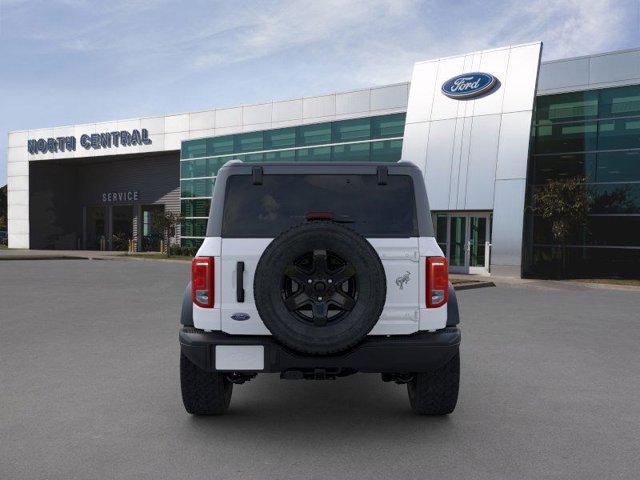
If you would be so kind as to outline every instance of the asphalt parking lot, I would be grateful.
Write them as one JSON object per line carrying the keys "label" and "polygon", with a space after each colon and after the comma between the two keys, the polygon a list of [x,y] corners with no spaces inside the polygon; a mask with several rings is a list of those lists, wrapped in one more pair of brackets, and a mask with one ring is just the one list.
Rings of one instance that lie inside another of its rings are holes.
{"label": "asphalt parking lot", "polygon": [[139,260],[0,261],[0,479],[101,479],[110,478],[366,479],[388,478],[489,479],[637,479],[640,475],[640,293],[543,282],[459,292],[463,324],[462,377],[458,408],[449,418],[419,418],[410,411],[405,387],[382,383],[376,375],[359,375],[326,382],[282,381],[275,375],[264,375],[235,389],[228,416],[196,419],[186,414],[181,405],[178,378],[177,314],[189,269],[189,264]]}

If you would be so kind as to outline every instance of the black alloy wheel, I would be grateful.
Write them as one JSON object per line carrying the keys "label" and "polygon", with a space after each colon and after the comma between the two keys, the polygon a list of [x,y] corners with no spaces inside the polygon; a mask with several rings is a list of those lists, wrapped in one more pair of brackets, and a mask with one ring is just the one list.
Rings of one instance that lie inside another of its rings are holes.
{"label": "black alloy wheel", "polygon": [[332,252],[322,249],[318,249],[303,255],[285,267],[282,289],[283,300],[287,309],[297,314],[300,319],[319,327],[325,326],[329,322],[339,321],[345,313],[353,310],[357,299],[356,270],[354,266]]}

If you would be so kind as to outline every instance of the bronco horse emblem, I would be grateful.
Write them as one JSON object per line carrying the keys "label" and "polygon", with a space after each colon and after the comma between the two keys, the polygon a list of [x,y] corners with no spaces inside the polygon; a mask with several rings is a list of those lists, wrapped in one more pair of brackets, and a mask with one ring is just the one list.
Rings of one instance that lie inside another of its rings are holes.
{"label": "bronco horse emblem", "polygon": [[407,272],[400,276],[395,280],[396,285],[402,290],[405,283],[406,285],[410,280],[410,271],[405,271]]}

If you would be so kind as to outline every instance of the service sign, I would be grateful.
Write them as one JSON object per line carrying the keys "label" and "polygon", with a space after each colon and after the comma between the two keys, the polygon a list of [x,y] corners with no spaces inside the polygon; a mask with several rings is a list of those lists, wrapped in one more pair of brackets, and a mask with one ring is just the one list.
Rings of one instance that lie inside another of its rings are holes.
{"label": "service sign", "polygon": [[497,85],[497,79],[491,74],[479,72],[473,72],[456,76],[446,81],[441,87],[442,93],[448,97],[456,99],[467,99],[477,97],[491,91]]}
{"label": "service sign", "polygon": [[[148,145],[152,143],[147,129],[134,130],[126,131],[127,130],[87,134],[80,135],[79,144],[83,149],[88,150],[108,149],[141,145]],[[75,136],[61,136],[63,137],[33,139],[29,139],[27,143],[28,152],[32,155],[43,153],[53,153],[71,151],[75,151],[78,143]]]}

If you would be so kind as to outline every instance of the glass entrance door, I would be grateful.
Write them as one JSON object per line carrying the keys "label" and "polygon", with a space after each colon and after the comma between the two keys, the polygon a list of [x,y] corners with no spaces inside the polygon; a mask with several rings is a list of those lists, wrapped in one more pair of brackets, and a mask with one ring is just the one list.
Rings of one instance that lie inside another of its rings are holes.
{"label": "glass entrance door", "polygon": [[488,274],[490,261],[491,213],[460,212],[452,212],[448,213],[435,213],[434,224],[436,231],[436,240],[448,259],[450,272],[455,273]]}
{"label": "glass entrance door", "polygon": [[129,243],[133,236],[133,205],[112,206],[112,231],[111,250],[127,251],[129,247]]}
{"label": "glass entrance door", "polygon": [[106,213],[106,208],[103,206],[89,206],[86,210],[86,241],[85,248],[88,250],[99,250],[101,247],[101,241],[104,241],[106,237],[106,225],[105,221]]}

